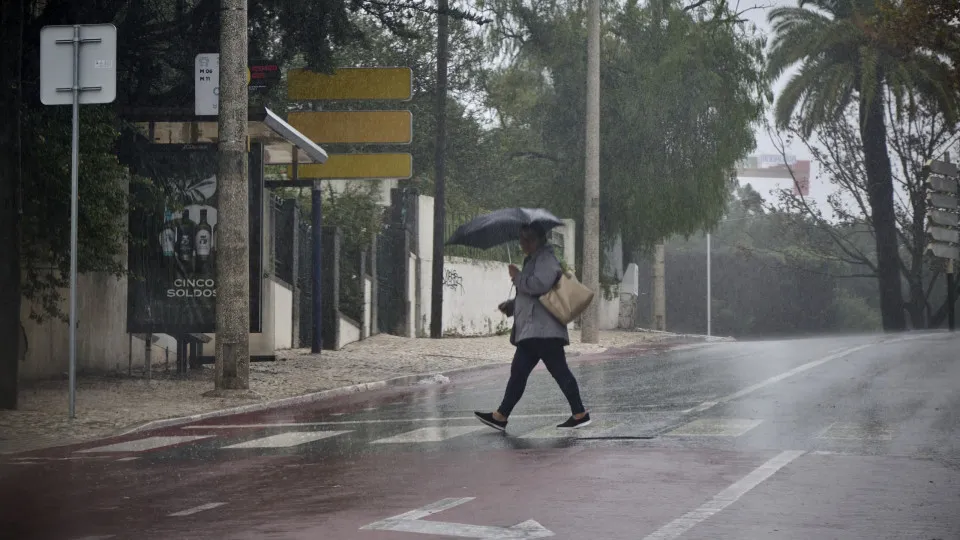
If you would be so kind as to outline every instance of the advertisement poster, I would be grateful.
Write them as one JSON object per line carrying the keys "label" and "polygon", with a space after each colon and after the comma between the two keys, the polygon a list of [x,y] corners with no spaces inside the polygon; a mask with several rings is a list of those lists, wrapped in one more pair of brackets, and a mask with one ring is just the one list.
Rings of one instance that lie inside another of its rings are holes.
{"label": "advertisement poster", "polygon": [[[215,333],[217,288],[216,271],[218,256],[218,158],[216,144],[153,144],[144,146],[132,168],[134,173],[148,182],[133,183],[131,193],[136,201],[130,212],[129,224],[131,237],[128,253],[130,274],[128,293],[128,333]],[[263,149],[261,145],[251,145],[249,156],[249,189],[250,313],[251,333],[261,332]]]}

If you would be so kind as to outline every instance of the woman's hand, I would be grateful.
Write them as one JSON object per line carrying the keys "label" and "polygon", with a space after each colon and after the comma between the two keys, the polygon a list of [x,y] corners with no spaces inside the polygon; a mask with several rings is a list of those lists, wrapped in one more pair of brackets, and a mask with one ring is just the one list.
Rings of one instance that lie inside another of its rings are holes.
{"label": "woman's hand", "polygon": [[520,270],[516,265],[512,264],[510,264],[508,268],[509,273],[511,280],[515,280],[516,276],[520,274]]}

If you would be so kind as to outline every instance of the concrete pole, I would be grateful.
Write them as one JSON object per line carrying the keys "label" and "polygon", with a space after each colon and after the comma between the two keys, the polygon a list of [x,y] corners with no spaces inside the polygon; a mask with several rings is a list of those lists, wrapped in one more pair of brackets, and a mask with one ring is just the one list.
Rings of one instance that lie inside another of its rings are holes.
{"label": "concrete pole", "polygon": [[216,305],[216,358],[215,391],[249,389],[249,254],[248,207],[249,203],[248,182],[248,94],[246,77],[248,47],[247,0],[221,0],[219,108],[218,131],[219,135],[218,214],[218,261],[216,271],[218,295]]}
{"label": "concrete pole", "polygon": [[600,267],[600,240],[599,236],[600,214],[600,30],[600,0],[589,0],[588,17],[587,93],[586,114],[586,150],[583,247],[582,276],[584,285],[596,292],[596,298],[582,315],[582,343],[599,343]]}
{"label": "concrete pole", "polygon": [[712,336],[712,285],[711,274],[712,270],[711,251],[711,235],[708,231],[706,235],[706,310],[707,336]]}
{"label": "concrete pole", "polygon": [[437,64],[437,85],[435,171],[434,228],[431,291],[431,311],[430,336],[435,339],[442,338],[442,331],[445,225],[446,115],[448,68],[448,45],[449,23],[447,12],[448,8],[448,0],[438,0]]}
{"label": "concrete pole", "polygon": [[665,245],[661,242],[655,246],[655,258],[653,270],[653,293],[652,312],[653,325],[655,330],[666,331],[665,314]]}

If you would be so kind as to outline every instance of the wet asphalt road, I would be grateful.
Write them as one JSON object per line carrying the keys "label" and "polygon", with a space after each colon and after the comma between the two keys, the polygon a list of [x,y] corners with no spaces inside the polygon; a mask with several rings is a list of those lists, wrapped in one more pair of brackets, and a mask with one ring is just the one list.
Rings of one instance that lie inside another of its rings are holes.
{"label": "wet asphalt road", "polygon": [[299,407],[216,419],[76,446],[0,457],[0,514],[12,515],[22,530],[0,523],[0,537],[64,539],[96,538],[135,539],[226,538],[404,540],[435,538],[521,538],[670,540],[835,539],[960,540],[960,339],[944,334],[709,344],[639,355],[626,352],[572,365],[595,424],[567,435],[552,428],[570,414],[564,399],[544,368],[538,366],[504,436],[472,419],[473,410],[490,410],[499,403],[508,371],[502,368],[455,377],[449,384],[399,388]]}

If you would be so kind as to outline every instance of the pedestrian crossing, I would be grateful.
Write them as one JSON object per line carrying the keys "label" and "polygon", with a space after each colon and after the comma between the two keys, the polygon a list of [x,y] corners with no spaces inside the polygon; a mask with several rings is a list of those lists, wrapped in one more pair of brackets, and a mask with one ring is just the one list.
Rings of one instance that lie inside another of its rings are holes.
{"label": "pedestrian crossing", "polygon": [[[503,444],[503,435],[474,422],[470,416],[418,419],[382,419],[363,421],[244,424],[230,425],[193,425],[180,428],[184,435],[152,435],[76,450],[66,457],[18,457],[6,462],[11,465],[35,465],[66,460],[105,459],[118,462],[133,462],[153,453],[181,451],[185,448],[201,453],[259,451],[267,453],[288,451],[300,452],[328,442],[344,448],[368,445],[372,448],[402,447],[406,445],[434,445],[447,442],[457,445]],[[562,416],[541,414],[520,415],[512,421],[505,438],[539,444],[553,439],[580,440],[607,439],[658,439],[678,441],[708,438],[732,441],[740,440],[769,442],[787,433],[796,440],[806,440],[812,449],[829,450],[862,443],[882,444],[897,440],[898,432],[891,426],[857,423],[828,419],[798,435],[795,423],[754,418],[705,417],[695,418],[677,411],[671,413],[631,412],[596,417],[592,424],[578,430],[562,430],[555,427]]]}

